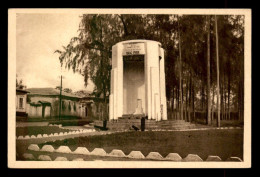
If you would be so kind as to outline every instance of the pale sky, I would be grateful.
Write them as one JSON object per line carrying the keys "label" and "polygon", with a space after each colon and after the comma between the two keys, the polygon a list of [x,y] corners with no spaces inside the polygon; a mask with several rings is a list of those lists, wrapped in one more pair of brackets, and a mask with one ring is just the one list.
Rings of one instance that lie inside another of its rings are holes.
{"label": "pale sky", "polygon": [[59,59],[59,54],[53,52],[58,49],[61,50],[63,45],[66,46],[72,37],[77,36],[78,32],[77,32],[80,22],[80,18],[78,14],[42,14],[17,14],[16,29],[16,70],[19,80],[23,78],[23,82],[28,88],[39,87],[54,87],[60,85],[60,79],[59,77],[61,73],[65,78],[63,81],[63,88],[70,88],[74,91],[83,89],[89,91],[93,91],[93,84],[92,82],[88,84],[87,88],[84,87],[84,77],[77,73],[74,74],[72,70],[68,70],[64,68],[61,70]]}

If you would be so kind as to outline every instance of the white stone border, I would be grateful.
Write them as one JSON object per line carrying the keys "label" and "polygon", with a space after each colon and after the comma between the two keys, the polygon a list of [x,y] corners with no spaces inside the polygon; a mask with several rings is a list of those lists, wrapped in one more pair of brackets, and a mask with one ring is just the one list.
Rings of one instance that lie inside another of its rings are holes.
{"label": "white stone border", "polygon": [[206,128],[202,128],[186,129],[182,129],[184,130],[178,129],[173,130],[165,129],[161,129],[147,130],[144,131],[171,131],[169,132],[178,131],[193,131],[208,130],[219,130],[226,129],[224,130],[229,129],[243,129],[243,127],[204,127]]}
{"label": "white stone border", "polygon": [[16,137],[17,140],[22,140],[35,139],[44,138],[53,137],[68,136],[66,135],[82,134],[91,132],[95,132],[95,129],[81,129],[79,130],[75,130],[67,132],[61,132],[52,134],[54,133],[52,133],[48,135],[46,134],[31,135],[30,137],[30,135],[20,136]]}
{"label": "white stone border", "polygon": [[[204,160],[199,156],[196,154],[189,154],[184,158],[183,158],[177,153],[170,153],[165,157],[163,157],[160,153],[156,152],[151,152],[145,157],[142,153],[141,151],[132,151],[127,155],[121,150],[117,149],[113,149],[110,153],[108,153],[102,148],[96,148],[92,151],[91,152],[85,147],[78,147],[76,150],[72,151],[71,150],[68,146],[60,146],[56,149],[51,145],[45,145],[40,149],[37,144],[31,144],[28,146],[28,150],[41,152],[51,152],[55,153],[55,152],[67,154],[80,155],[90,155],[99,156],[106,157],[104,156],[111,157],[127,158],[138,159],[149,160],[170,161],[189,162],[196,161],[200,162],[207,161],[224,161],[218,156],[209,155],[206,160]],[[238,157],[230,157],[225,160],[226,161],[233,161],[242,162],[242,160]],[[30,160],[34,159],[34,158],[33,154],[29,155],[29,153],[24,153],[23,156],[26,159]],[[52,159],[50,157],[46,157],[46,155],[40,155],[37,160],[48,160]],[[58,157],[54,160],[57,161],[62,161],[68,159],[65,157]],[[78,159],[82,162],[82,158],[77,158],[72,160],[75,161]]]}
{"label": "white stone border", "polygon": [[[68,132],[52,133],[48,135],[46,134],[42,134],[34,135],[28,136],[30,135],[20,136],[16,137],[17,140],[25,140],[30,139],[41,138],[56,137],[69,135],[80,134],[91,132],[95,132],[97,130],[93,129],[76,129],[78,130],[73,130]],[[213,130],[230,129],[244,129],[241,127],[210,127],[208,128],[197,128],[193,129],[175,130],[167,130],[163,129],[145,130],[146,131],[168,131],[172,132],[179,131],[192,131],[209,130]],[[119,130],[117,131],[109,132],[105,132],[102,134],[99,135],[104,135],[118,133],[126,132],[130,132],[133,130]],[[50,124],[49,126],[61,126],[61,124],[59,125],[53,124],[55,125]],[[59,127],[65,129],[67,128],[61,127]]]}

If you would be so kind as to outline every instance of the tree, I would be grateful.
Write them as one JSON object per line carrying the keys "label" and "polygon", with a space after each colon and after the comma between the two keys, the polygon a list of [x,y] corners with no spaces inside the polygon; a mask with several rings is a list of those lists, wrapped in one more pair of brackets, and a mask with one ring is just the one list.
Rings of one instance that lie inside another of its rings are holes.
{"label": "tree", "polygon": [[219,55],[218,51],[219,53],[218,48],[218,30],[217,21],[217,17],[215,14],[215,26],[216,32],[215,30],[216,34],[216,55],[217,71],[217,107],[218,113],[217,122],[217,126],[220,127],[220,100],[219,85]]}
{"label": "tree", "polygon": [[[179,85],[180,90],[179,88],[180,94],[180,110],[179,108],[180,112],[180,119],[183,120],[183,98],[182,87],[183,89],[182,80],[182,63],[181,48],[181,36],[180,32],[179,25],[178,25],[178,29],[179,43],[179,74],[180,72],[179,77],[180,77],[179,79],[179,83],[180,87]],[[178,24],[179,24],[179,16],[178,18]]]}
{"label": "tree", "polygon": [[207,106],[207,122],[209,126],[211,123],[211,105],[210,88],[211,88],[210,83],[210,17],[208,16],[206,16],[207,20],[207,103],[208,101]]}
{"label": "tree", "polygon": [[[239,116],[241,119],[243,114],[244,72],[244,27],[243,16],[239,15],[217,16],[214,21],[214,16],[196,15],[158,15],[150,14],[146,15],[126,14],[99,14],[87,15],[83,14],[79,29],[79,35],[71,39],[70,43],[61,50],[56,51],[59,55],[60,62],[67,68],[80,73],[84,76],[85,87],[89,78],[95,83],[95,88],[93,94],[97,97],[104,95],[105,102],[110,92],[110,76],[112,52],[112,46],[121,41],[133,39],[143,39],[159,41],[165,50],[165,64],[166,90],[167,100],[171,102],[171,110],[174,114],[176,107],[181,119],[183,119],[183,111],[185,111],[185,120],[193,121],[196,118],[202,118],[210,125],[214,112],[214,108],[223,113],[230,119],[230,112],[235,110],[239,112]],[[215,96],[217,96],[217,105],[214,101]],[[202,112],[202,114],[196,114],[195,118],[195,112]],[[172,117],[177,117],[177,115],[172,114]],[[182,109],[185,103],[185,110]],[[189,115],[193,112],[193,116]],[[221,110],[219,104],[221,104]]]}
{"label": "tree", "polygon": [[18,78],[18,75],[16,75],[16,89],[26,89],[26,85],[23,84],[23,80],[21,78],[18,82],[17,76]]}
{"label": "tree", "polygon": [[72,89],[68,88],[64,88],[63,91],[67,93],[72,93]]}
{"label": "tree", "polygon": [[95,86],[94,91],[100,95],[103,93],[105,101],[110,90],[110,73],[111,65],[112,47],[115,43],[120,41],[122,33],[120,28],[118,16],[114,15],[83,15],[81,20],[79,32],[79,36],[72,38],[69,44],[61,50],[54,51],[60,54],[59,59],[61,64],[65,64],[65,67],[69,69],[72,68],[74,72],[79,72],[84,76],[85,86],[87,86],[88,80],[89,78],[94,82]]}

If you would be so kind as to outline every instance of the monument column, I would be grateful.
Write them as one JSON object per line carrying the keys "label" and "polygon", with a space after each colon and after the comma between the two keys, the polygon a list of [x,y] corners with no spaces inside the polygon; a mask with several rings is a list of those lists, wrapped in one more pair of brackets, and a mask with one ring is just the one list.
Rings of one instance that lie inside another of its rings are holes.
{"label": "monument column", "polygon": [[[159,46],[157,42],[147,42],[147,54],[146,52],[147,58],[147,66],[150,70],[151,71],[146,74],[150,75],[150,79],[148,75],[148,80],[147,84],[148,86],[148,90],[150,90],[150,97],[148,91],[148,111],[150,106],[150,112],[148,112],[148,120],[149,118],[153,119],[160,120],[160,111],[159,113],[160,107],[160,99],[157,98],[161,98],[160,97],[159,84],[160,86],[159,79]],[[150,85],[149,83],[150,80]],[[150,113],[150,117],[149,115]]]}
{"label": "monument column", "polygon": [[123,46],[122,44],[118,44],[117,47],[117,90],[116,88],[117,96],[117,114],[116,119],[118,119],[118,117],[122,117],[123,113],[123,54],[122,56],[123,50]]}
{"label": "monument column", "polygon": [[117,120],[119,116],[120,117],[121,117],[123,113],[123,60],[122,51],[123,47],[122,44],[118,44],[112,47],[112,61],[111,80],[111,92],[110,97],[109,97],[111,101],[109,102],[110,110],[109,117],[110,121],[112,119]]}
{"label": "monument column", "polygon": [[162,109],[162,120],[167,120],[167,109],[166,96],[165,79],[165,66],[164,49],[162,48],[160,48],[160,57],[161,55],[160,64],[160,88],[161,98],[160,96],[161,100],[159,101],[161,101]]}

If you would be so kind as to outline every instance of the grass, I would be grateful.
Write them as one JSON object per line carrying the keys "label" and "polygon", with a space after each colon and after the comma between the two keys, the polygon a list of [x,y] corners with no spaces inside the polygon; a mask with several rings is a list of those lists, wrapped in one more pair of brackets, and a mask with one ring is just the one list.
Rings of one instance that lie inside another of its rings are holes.
{"label": "grass", "polygon": [[[244,121],[234,120],[221,120],[220,122],[220,126],[223,127],[243,127],[244,125]],[[206,124],[206,120],[204,119],[198,119],[197,118],[196,123],[201,124]],[[217,125],[216,120],[213,120],[212,122],[212,126],[216,126]]]}
{"label": "grass", "polygon": [[62,120],[56,121],[58,120],[53,121],[49,121],[50,124],[61,124],[63,126],[82,126],[90,123],[94,121],[86,119],[82,119],[80,120]]}
{"label": "grass", "polygon": [[47,118],[33,118],[25,119],[17,121],[18,122],[49,122],[49,124],[62,124],[62,126],[82,126],[90,123],[94,121],[93,120],[89,118],[86,119],[86,118],[83,119],[78,117],[69,116],[65,117],[62,117],[59,121],[57,117]]}
{"label": "grass", "polygon": [[17,138],[19,136],[31,135],[46,134],[56,133],[63,132],[67,132],[70,130],[66,129],[62,129],[58,127],[54,126],[37,126],[33,127],[33,126],[31,127],[16,127],[16,134]]}
{"label": "grass", "polygon": [[[189,154],[197,154],[204,160],[210,155],[217,155],[225,161],[228,157],[235,156],[239,157],[243,160],[243,130],[232,129],[234,130],[214,130],[198,131],[176,132],[131,132],[119,133],[103,136],[81,137],[72,139],[58,140],[59,141],[44,143],[52,145],[56,148],[59,146],[64,145],[69,146],[73,151],[78,147],[87,147],[91,151],[95,148],[104,148],[105,151],[109,153],[114,149],[121,149],[125,154],[129,154],[132,150],[138,150],[142,152],[145,156],[150,152],[158,152],[164,157],[170,153],[179,153],[180,156],[184,158]],[[39,146],[41,147],[45,144],[41,144]]]}

